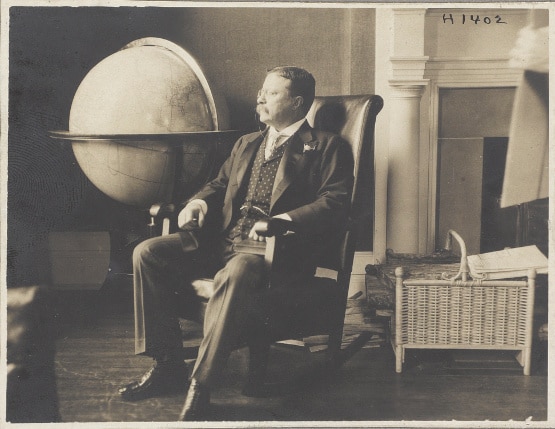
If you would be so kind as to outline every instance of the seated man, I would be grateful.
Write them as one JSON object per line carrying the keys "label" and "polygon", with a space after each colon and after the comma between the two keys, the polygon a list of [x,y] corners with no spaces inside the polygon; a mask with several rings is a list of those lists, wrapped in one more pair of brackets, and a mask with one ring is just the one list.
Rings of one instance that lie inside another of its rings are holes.
{"label": "seated man", "polygon": [[[242,136],[216,177],[189,200],[178,216],[180,232],[147,240],[138,245],[133,254],[134,273],[136,353],[153,357],[156,363],[141,379],[120,389],[123,399],[135,400],[184,388],[187,384],[188,371],[181,354],[182,339],[177,318],[180,314],[188,319],[199,317],[201,299],[186,280],[202,274],[214,274],[214,293],[208,302],[204,318],[204,337],[200,346],[180,420],[207,419],[210,392],[232,350],[243,344],[247,336],[268,324],[269,318],[263,315],[268,302],[292,302],[314,274],[318,258],[323,249],[345,230],[353,182],[353,159],[350,146],[336,135],[312,129],[305,119],[314,99],[315,81],[311,73],[296,67],[278,67],[269,71],[257,98],[257,111],[261,121],[267,125],[266,130]],[[270,274],[266,272],[263,255],[240,252],[239,244],[247,239],[265,245],[258,221],[278,217],[295,225],[296,233],[285,236]],[[270,294],[273,298],[264,300]]]}

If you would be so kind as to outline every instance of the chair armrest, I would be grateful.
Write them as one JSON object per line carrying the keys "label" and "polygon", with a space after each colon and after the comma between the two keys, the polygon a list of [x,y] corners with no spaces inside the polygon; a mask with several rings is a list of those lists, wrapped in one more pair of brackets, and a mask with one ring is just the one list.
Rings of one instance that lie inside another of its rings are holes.
{"label": "chair armrest", "polygon": [[175,205],[171,203],[156,203],[158,204],[153,204],[150,208],[149,212],[151,217],[155,218],[171,216],[174,212],[175,214]]}
{"label": "chair armrest", "polygon": [[271,236],[266,238],[266,246],[264,255],[264,259],[267,270],[270,271],[274,260],[276,242],[276,238],[275,236]]}
{"label": "chair armrest", "polygon": [[254,230],[258,235],[266,237],[266,244],[264,256],[265,262],[268,269],[271,269],[274,257],[276,241],[276,237],[284,236],[290,233],[294,233],[297,228],[295,222],[279,218],[269,218],[257,221],[253,227]]}
{"label": "chair armrest", "polygon": [[256,233],[261,236],[267,237],[282,236],[287,234],[296,232],[297,228],[295,222],[284,219],[278,218],[268,218],[261,220],[257,221],[253,227]]}
{"label": "chair armrest", "polygon": [[175,213],[176,209],[175,205],[171,203],[158,203],[152,205],[149,211],[151,218],[151,222],[149,225],[151,232],[151,236],[154,236],[155,226],[155,220],[161,218],[163,219],[162,228],[162,235],[168,235],[170,226],[170,217]]}

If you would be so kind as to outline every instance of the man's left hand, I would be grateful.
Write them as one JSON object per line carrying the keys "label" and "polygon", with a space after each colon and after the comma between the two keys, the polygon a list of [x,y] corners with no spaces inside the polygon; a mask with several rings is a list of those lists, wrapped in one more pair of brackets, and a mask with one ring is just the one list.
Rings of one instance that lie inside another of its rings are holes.
{"label": "man's left hand", "polygon": [[258,221],[252,228],[250,232],[249,233],[248,237],[253,240],[257,241],[264,242],[266,241],[266,237],[257,234],[256,230],[260,229],[258,228],[260,227],[256,225],[260,223]]}
{"label": "man's left hand", "polygon": [[[249,233],[248,237],[256,241],[264,242],[266,241],[266,237],[258,234],[256,231],[262,231],[266,230],[268,226],[267,222],[262,222],[258,221],[260,222],[256,222]],[[277,219],[282,219],[288,221],[292,221],[291,217],[287,213],[282,213],[273,217]]]}

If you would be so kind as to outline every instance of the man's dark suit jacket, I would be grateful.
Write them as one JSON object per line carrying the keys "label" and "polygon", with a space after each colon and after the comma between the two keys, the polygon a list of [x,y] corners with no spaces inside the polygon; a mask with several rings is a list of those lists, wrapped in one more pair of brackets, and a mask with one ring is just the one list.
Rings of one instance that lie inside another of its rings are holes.
{"label": "man's dark suit jacket", "polygon": [[[348,218],[353,182],[353,158],[351,146],[337,135],[313,129],[306,121],[291,138],[285,151],[275,179],[270,208],[270,217],[287,212],[296,225],[298,232],[282,238],[276,252],[272,271],[288,273],[287,278],[295,278],[312,275],[331,245],[337,245],[337,237],[343,233]],[[206,201],[208,208],[204,229],[221,234],[238,218],[240,206],[244,203],[251,169],[258,149],[263,142],[267,131],[244,135],[235,145],[230,156],[222,166],[217,177],[206,185],[192,198]]]}

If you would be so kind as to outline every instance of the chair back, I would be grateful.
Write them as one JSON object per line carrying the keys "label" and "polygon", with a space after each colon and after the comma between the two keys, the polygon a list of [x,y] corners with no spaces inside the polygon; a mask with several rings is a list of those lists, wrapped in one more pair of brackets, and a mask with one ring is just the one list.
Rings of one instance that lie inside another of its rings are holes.
{"label": "chair back", "polygon": [[349,95],[347,96],[324,96],[316,97],[307,117],[308,121],[314,128],[335,133],[339,135],[351,145],[354,159],[354,184],[351,203],[350,221],[342,245],[338,247],[337,259],[341,268],[339,272],[338,283],[348,286],[351,273],[357,237],[364,234],[372,243],[373,239],[374,187],[374,134],[376,117],[383,106],[383,99],[377,95]]}

